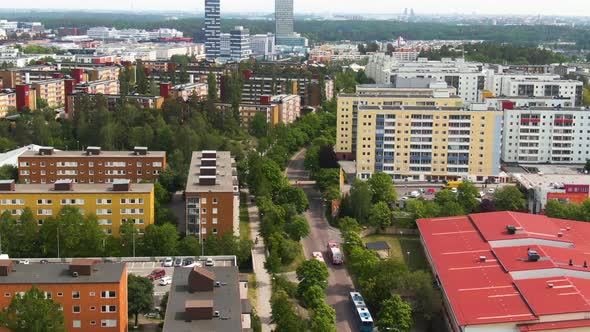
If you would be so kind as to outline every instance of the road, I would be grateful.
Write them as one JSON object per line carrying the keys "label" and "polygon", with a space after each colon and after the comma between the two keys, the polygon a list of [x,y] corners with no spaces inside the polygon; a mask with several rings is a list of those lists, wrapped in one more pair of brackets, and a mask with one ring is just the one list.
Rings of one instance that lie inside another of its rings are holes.
{"label": "road", "polygon": [[[339,230],[331,227],[326,219],[324,215],[323,201],[319,192],[311,185],[302,185],[300,186],[309,197],[310,209],[304,214],[310,224],[310,235],[302,240],[304,251],[306,257],[312,257],[312,252],[320,250],[327,259],[326,245],[331,240],[342,242]],[[328,286],[326,291],[327,299],[327,303],[336,310],[336,327],[339,332],[347,331],[352,332],[358,330],[348,297],[349,292],[354,290],[354,286],[346,268],[343,266],[335,266],[327,262],[328,269],[330,273],[328,280]],[[310,178],[304,167],[304,162],[305,150],[301,150],[293,157],[287,166],[286,175],[290,181],[306,181]]]}

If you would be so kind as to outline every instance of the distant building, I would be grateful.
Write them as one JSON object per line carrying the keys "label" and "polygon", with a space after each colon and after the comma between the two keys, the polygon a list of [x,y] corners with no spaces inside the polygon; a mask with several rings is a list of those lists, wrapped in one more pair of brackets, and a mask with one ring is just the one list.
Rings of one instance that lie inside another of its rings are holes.
{"label": "distant building", "polygon": [[185,191],[186,207],[186,236],[198,236],[200,241],[204,239],[210,234],[216,235],[231,234],[239,236],[239,187],[235,160],[231,157],[230,152],[222,151],[193,152]]}
{"label": "distant building", "polygon": [[231,40],[230,33],[221,33],[220,36],[220,57],[230,58],[231,54]]}
{"label": "distant building", "polygon": [[213,61],[220,56],[220,36],[221,30],[220,19],[220,0],[205,0],[205,39],[206,37],[205,46],[206,57],[208,61]]}
{"label": "distant building", "polygon": [[321,104],[323,92],[325,100],[331,100],[334,96],[334,80],[330,77],[324,77],[323,83],[323,87],[319,86],[322,81],[319,77],[308,78],[304,76],[282,75],[274,77],[266,74],[254,74],[248,77],[244,81],[242,92],[242,102],[247,103],[258,103],[262,97],[267,95],[292,94],[298,94],[301,98],[301,105],[306,106],[317,106]]}
{"label": "distant building", "polygon": [[250,45],[253,57],[260,58],[264,60],[270,61],[274,60],[276,56],[275,52],[275,39],[272,33],[266,34],[259,34],[250,36]]}
{"label": "distant building", "polygon": [[240,278],[237,266],[227,266],[225,262],[219,262],[214,259],[214,266],[188,268],[184,267],[176,268],[174,274],[166,308],[166,314],[163,329],[169,331],[187,332],[192,331],[215,331],[234,332],[251,331],[251,318],[252,306],[247,298],[247,278]]}
{"label": "distant building", "polygon": [[64,317],[64,324],[67,332],[81,331],[96,332],[100,331],[123,332],[128,330],[127,269],[125,263],[96,263],[89,259],[73,259],[71,263],[29,264],[15,264],[10,260],[0,260],[0,285],[3,295],[0,299],[0,306],[6,309],[14,296],[29,291],[33,286],[38,288],[44,293],[46,298],[51,299],[61,305]]}
{"label": "distant building", "polygon": [[277,40],[277,44],[279,44],[280,39],[284,37],[289,37],[293,36],[294,32],[293,13],[293,0],[275,0],[275,22],[276,26],[275,33]]}
{"label": "distant building", "polygon": [[132,184],[127,180],[118,180],[110,184],[76,184],[71,180],[59,180],[52,184],[15,184],[13,180],[0,180],[0,210],[9,211],[11,216],[18,219],[26,207],[32,210],[39,226],[43,225],[44,219],[57,217],[61,209],[66,206],[78,207],[84,215],[93,214],[97,217],[99,224],[106,234],[118,237],[120,226],[125,222],[133,221],[138,232],[142,234],[146,227],[154,223],[154,184]]}
{"label": "distant building", "polygon": [[232,61],[239,62],[243,60],[247,60],[251,55],[250,42],[249,30],[245,29],[241,26],[237,26],[230,31],[230,57]]}
{"label": "distant building", "polygon": [[[267,123],[271,126],[275,126],[278,124],[290,124],[297,120],[301,115],[301,107],[300,96],[296,95],[277,95],[275,96],[262,96],[258,103],[249,104],[247,103],[239,104],[240,123],[243,128],[249,130],[253,119],[258,114],[262,114],[265,116]],[[225,103],[217,103],[216,106],[217,110],[225,112],[232,111],[232,105]]]}
{"label": "distant building", "polygon": [[66,112],[66,117],[71,118],[77,109],[79,101],[88,98],[91,100],[95,100],[99,98],[104,99],[108,110],[113,111],[119,107],[121,103],[121,99],[124,98],[126,102],[137,105],[141,108],[148,109],[161,109],[165,99],[161,96],[143,96],[139,95],[137,96],[129,95],[125,96],[119,95],[87,94],[83,93],[75,93],[67,95]]}
{"label": "distant building", "polygon": [[16,92],[13,90],[1,90],[0,88],[0,118],[4,118],[7,114],[8,112],[12,110],[16,110]]}

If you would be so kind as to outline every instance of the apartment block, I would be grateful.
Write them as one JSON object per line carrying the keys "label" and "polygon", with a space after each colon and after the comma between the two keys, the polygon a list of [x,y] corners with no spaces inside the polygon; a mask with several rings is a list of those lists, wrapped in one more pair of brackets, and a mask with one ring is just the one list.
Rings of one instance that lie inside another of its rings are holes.
{"label": "apartment block", "polygon": [[[239,104],[240,125],[245,129],[248,130],[250,129],[251,123],[255,116],[260,113],[264,115],[268,124],[275,127],[279,122],[279,109],[280,109],[278,104]],[[215,106],[218,111],[225,112],[231,112],[233,108],[231,104],[225,103],[216,103]]]}
{"label": "apartment block", "polygon": [[117,95],[120,91],[120,85],[118,80],[114,79],[112,80],[102,80],[96,81],[82,82],[76,85],[74,89],[75,91],[82,92],[89,94]]}
{"label": "apartment block", "polygon": [[501,148],[502,112],[487,108],[471,109],[463,107],[463,100],[457,96],[434,95],[430,96],[395,95],[394,87],[390,95],[382,94],[371,95],[353,94],[346,94],[338,96],[338,105],[336,154],[341,159],[356,160],[357,178],[367,179],[377,172],[387,173],[395,179],[426,180],[449,180],[467,178],[476,181],[483,181],[488,178],[497,176],[500,170],[499,155]]}
{"label": "apartment block", "polygon": [[239,188],[236,165],[235,161],[227,151],[202,151],[193,153],[190,165],[185,193],[186,205],[186,236],[196,236],[201,240],[206,239],[207,235],[214,234],[221,235],[227,233],[239,236]]}
{"label": "apartment block", "polygon": [[65,91],[65,84],[63,79],[51,79],[47,80],[41,81],[36,81],[31,84],[31,90],[35,93],[36,98],[46,100],[49,107],[57,107],[61,105],[65,105],[66,100]]}
{"label": "apartment block", "polygon": [[500,110],[513,109],[515,108],[538,107],[569,108],[574,106],[574,102],[572,102],[571,98],[541,97],[515,96],[511,96],[509,97],[497,97],[485,98],[484,102],[487,107],[492,107]]}
{"label": "apartment block", "polygon": [[111,183],[118,179],[128,179],[132,182],[148,181],[153,182],[157,181],[160,173],[166,170],[166,153],[162,151],[150,151],[145,147],[135,147],[133,151],[102,151],[100,147],[87,147],[85,151],[58,151],[49,146],[36,151],[27,151],[18,158],[19,179],[25,183],[38,184],[53,183],[60,179],[71,179],[77,183],[94,184]]}
{"label": "apartment block", "polygon": [[[301,107],[301,99],[299,95],[292,95],[278,95],[270,97],[270,103],[275,104],[279,106],[279,123],[284,124],[288,124],[292,123],[298,119],[301,115],[300,111]],[[265,101],[265,98],[263,97],[260,102]]]}
{"label": "apartment block", "polygon": [[[125,263],[95,263],[91,260],[85,259],[74,259],[70,264],[62,263],[40,264],[15,264],[10,260],[0,260],[0,286],[3,295],[0,299],[0,307],[6,308],[16,294],[23,294],[34,286],[45,293],[46,298],[52,299],[62,306],[65,326],[67,332],[82,331],[102,331],[123,332],[128,330],[127,269]],[[0,331],[9,331],[1,327]]]}
{"label": "apartment block", "polygon": [[245,78],[242,90],[242,102],[249,103],[257,103],[264,95],[293,94],[298,94],[301,98],[301,104],[305,106],[317,106],[321,104],[322,89],[325,96],[326,100],[331,100],[334,96],[334,80],[328,76],[323,79],[324,85],[323,90],[320,86],[321,81],[318,77],[312,78],[301,76],[282,76],[274,77],[263,75],[253,75],[249,74],[245,74]]}
{"label": "apartment block", "polygon": [[67,102],[65,106],[66,116],[70,119],[76,111],[78,103],[84,98],[88,98],[93,102],[98,98],[103,98],[106,102],[107,109],[110,111],[116,110],[121,104],[121,98],[125,98],[126,102],[136,105],[141,108],[146,109],[161,109],[163,105],[165,98],[161,96],[136,96],[132,95],[124,96],[117,94],[95,94],[73,93],[67,95]]}
{"label": "apartment block", "polygon": [[193,83],[181,84],[173,86],[169,83],[162,82],[160,85],[160,95],[164,98],[180,98],[186,101],[192,96],[196,96],[200,100],[206,98],[208,94],[208,83]]}
{"label": "apartment block", "polygon": [[16,110],[16,94],[17,93],[12,90],[7,89],[3,90],[0,90],[0,118],[2,118],[6,116],[8,112],[12,110]]}
{"label": "apartment block", "polygon": [[547,79],[529,80],[531,79],[518,79],[509,81],[502,87],[501,95],[508,96],[548,97],[561,98],[569,98],[575,106],[580,106],[582,103],[583,91],[583,83],[579,81],[573,80]]}
{"label": "apartment block", "polygon": [[533,163],[584,164],[590,154],[590,113],[589,109],[557,107],[528,107],[522,108],[508,109],[504,111],[504,118],[502,156],[503,162]]}
{"label": "apartment block", "polygon": [[59,180],[52,184],[15,184],[13,180],[2,180],[0,184],[0,208],[2,212],[9,211],[13,217],[18,218],[22,213],[23,209],[27,207],[31,209],[40,226],[45,219],[57,216],[60,210],[66,206],[71,206],[79,208],[83,214],[94,214],[105,233],[119,237],[119,228],[123,222],[134,221],[139,233],[143,233],[146,227],[154,223],[154,184],[132,184],[127,180],[118,180],[112,184],[74,184],[72,180]]}

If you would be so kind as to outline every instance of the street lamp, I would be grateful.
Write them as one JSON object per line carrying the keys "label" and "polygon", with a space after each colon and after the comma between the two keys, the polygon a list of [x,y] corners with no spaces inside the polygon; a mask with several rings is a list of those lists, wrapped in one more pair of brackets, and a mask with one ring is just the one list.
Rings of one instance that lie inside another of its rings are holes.
{"label": "street lamp", "polygon": [[410,256],[411,252],[409,251],[405,252],[407,253],[408,259],[408,267],[410,264]]}

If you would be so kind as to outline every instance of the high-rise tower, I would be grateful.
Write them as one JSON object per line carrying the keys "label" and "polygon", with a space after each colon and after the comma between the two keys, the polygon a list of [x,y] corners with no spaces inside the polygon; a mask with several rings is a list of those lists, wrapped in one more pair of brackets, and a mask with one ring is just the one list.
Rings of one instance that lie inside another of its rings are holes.
{"label": "high-rise tower", "polygon": [[294,33],[293,22],[293,0],[275,0],[275,10],[276,32],[276,38],[287,37],[292,37]]}
{"label": "high-rise tower", "polygon": [[208,60],[214,60],[220,56],[220,35],[221,31],[220,26],[220,0],[205,0],[205,39],[206,37],[205,46],[206,56]]}

